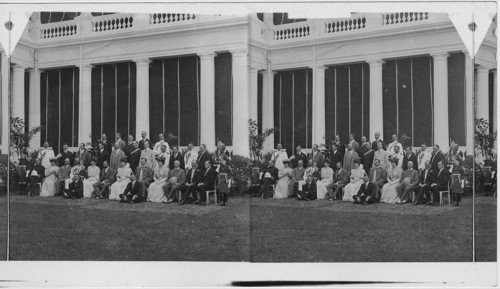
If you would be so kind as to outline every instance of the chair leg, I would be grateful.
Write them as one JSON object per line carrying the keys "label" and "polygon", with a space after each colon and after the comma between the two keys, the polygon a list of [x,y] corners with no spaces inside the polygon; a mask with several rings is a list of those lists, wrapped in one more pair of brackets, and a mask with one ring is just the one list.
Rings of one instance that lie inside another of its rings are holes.
{"label": "chair leg", "polygon": [[443,193],[441,192],[439,192],[439,205],[441,206],[443,203],[442,196],[443,198]]}
{"label": "chair leg", "polygon": [[449,190],[448,195],[448,202],[450,206],[451,204],[451,193]]}
{"label": "chair leg", "polygon": [[219,204],[217,202],[217,193],[218,192],[214,191],[214,199],[215,205]]}
{"label": "chair leg", "polygon": [[207,189],[206,194],[206,203],[209,204],[210,202],[209,196],[209,192]]}

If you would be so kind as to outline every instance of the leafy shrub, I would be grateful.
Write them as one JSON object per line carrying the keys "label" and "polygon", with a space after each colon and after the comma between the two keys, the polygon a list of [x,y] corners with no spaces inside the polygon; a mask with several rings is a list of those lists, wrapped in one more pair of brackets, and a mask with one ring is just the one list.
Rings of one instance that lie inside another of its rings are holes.
{"label": "leafy shrub", "polygon": [[10,169],[10,173],[9,178],[10,182],[10,186],[12,189],[14,185],[17,181],[18,177],[18,173],[16,167],[14,163],[10,162],[7,154],[0,154],[0,177],[2,180],[2,186],[5,187],[7,182],[8,162],[10,163],[9,167]]}
{"label": "leafy shrub", "polygon": [[228,163],[231,169],[230,176],[232,179],[232,187],[231,189],[233,193],[238,193],[243,194],[249,191],[249,181],[251,177],[252,173],[251,163],[252,163],[251,159],[243,156],[237,155],[233,155],[229,163]]}

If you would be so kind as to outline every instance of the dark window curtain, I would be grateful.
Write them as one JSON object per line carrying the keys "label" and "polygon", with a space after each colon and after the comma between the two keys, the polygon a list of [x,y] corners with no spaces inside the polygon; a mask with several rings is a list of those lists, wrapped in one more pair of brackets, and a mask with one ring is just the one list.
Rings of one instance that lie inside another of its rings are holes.
{"label": "dark window curtain", "polygon": [[288,154],[292,154],[295,146],[300,145],[305,148],[310,148],[312,141],[312,69],[302,69],[298,70],[280,71],[275,75],[274,84],[274,126],[279,129],[275,134],[275,144],[281,143],[286,150]]}
{"label": "dark window curtain", "polygon": [[337,116],[336,109],[335,99],[336,93],[336,80],[335,82],[336,74],[336,67],[330,67],[325,70],[325,115],[326,143],[329,145],[335,138],[336,133],[335,129],[336,117]]}
{"label": "dark window curtain", "polygon": [[78,68],[65,68],[61,70],[61,124],[60,128],[61,132],[60,149],[62,149],[62,145],[66,143],[71,147],[78,146],[78,125],[77,121],[78,113],[78,108],[77,104],[78,100],[78,86],[76,85],[78,81]]}
{"label": "dark window curtain", "polygon": [[258,129],[258,133],[261,134],[262,132],[262,110],[263,104],[262,106],[263,98],[263,93],[262,89],[263,85],[263,75],[260,73],[258,73],[257,80],[257,95],[258,101],[257,99],[258,108],[257,117]]}
{"label": "dark window curtain", "polygon": [[179,58],[169,58],[164,60],[164,82],[165,88],[164,105],[165,103],[164,112],[164,118],[165,122],[164,127],[165,132],[167,135],[171,133],[176,136],[179,136],[179,109],[178,111],[179,103],[180,84],[179,71],[180,68],[179,63]]}
{"label": "dark window curtain", "polygon": [[165,62],[164,58],[159,60],[154,60],[151,64],[149,70],[149,106],[150,132],[150,137],[155,141],[159,133],[164,133],[164,99],[165,95],[164,86],[164,68]]}
{"label": "dark window curtain", "polygon": [[[198,100],[199,96],[199,83],[198,79],[199,71],[199,56],[192,56],[186,57],[179,58],[179,80],[180,85],[179,87],[180,91],[179,120],[179,144],[186,147],[191,141],[198,146],[198,142],[199,123],[198,118],[199,104]],[[225,143],[229,145],[230,141]]]}
{"label": "dark window curtain", "polygon": [[385,62],[382,74],[383,84],[383,124],[384,130],[383,141],[389,142],[392,140],[391,135],[393,134],[397,134],[397,121],[398,117],[397,112],[397,96],[396,89],[397,91],[396,82],[396,60],[390,60]]}
{"label": "dark window curtain", "polygon": [[337,81],[336,85],[337,91],[337,116],[336,120],[337,126],[337,133],[340,137],[342,143],[347,143],[349,138],[349,120],[350,116],[349,95],[349,65],[342,65],[337,67],[336,71],[337,73]]}
{"label": "dark window curtain", "polygon": [[[232,146],[232,55],[229,53],[219,53],[215,58],[215,126],[216,139],[221,141],[228,146]],[[214,145],[216,144],[207,144],[207,146]]]}
{"label": "dark window curtain", "polygon": [[40,144],[38,145],[42,146],[44,141],[47,139],[47,104],[47,89],[48,71],[42,71],[40,75],[40,104],[41,112],[40,117],[41,123],[40,140]]}
{"label": "dark window curtain", "polygon": [[106,133],[108,140],[114,142],[116,132],[122,133],[122,139],[126,140],[128,134],[135,135],[135,117],[136,97],[135,88],[136,69],[134,64],[128,62],[122,63],[100,65],[95,67],[92,72],[92,138],[97,141],[101,134]]}
{"label": "dark window curtain", "polygon": [[369,64],[367,63],[363,63],[362,68],[363,78],[362,76],[363,94],[363,127],[362,134],[366,136],[369,142],[371,138],[374,138],[374,136],[370,136],[370,122],[369,124],[370,116],[370,85]]}
{"label": "dark window curtain", "polygon": [[413,110],[414,122],[413,126],[414,132],[413,146],[419,146],[423,144],[432,145],[432,119],[433,115],[432,108],[432,100],[431,96],[432,94],[431,71],[432,57],[427,56],[421,57],[413,58],[412,64],[413,78]]}
{"label": "dark window curtain", "polygon": [[24,100],[25,100],[24,104],[25,104],[24,110],[25,118],[24,116],[25,129],[26,133],[30,128],[30,124],[29,105],[29,92],[30,88],[29,83],[29,72],[27,71],[25,72],[24,83]]}
{"label": "dark window curtain", "polygon": [[59,147],[60,125],[59,119],[60,117],[60,111],[59,94],[60,90],[59,83],[60,71],[56,69],[48,71],[48,85],[47,108],[48,106],[47,128],[48,132],[46,141],[48,141],[50,146],[53,148],[55,153],[57,153]]}
{"label": "dark window curtain", "polygon": [[[494,109],[496,109],[493,104],[494,104],[494,81],[496,81],[492,72],[490,72],[489,75],[489,127],[489,133],[493,133],[496,126],[494,118]],[[465,135],[465,125],[464,125],[462,130]],[[465,111],[463,111],[464,116],[465,115]],[[450,132],[450,138],[451,136],[451,130]],[[461,62],[464,63],[465,60]],[[450,113],[450,118],[452,117]],[[456,112],[459,113],[460,111]],[[450,124],[451,126],[451,121]],[[465,145],[465,140],[464,143]]]}
{"label": "dark window curtain", "polygon": [[398,95],[398,121],[399,125],[398,128],[399,134],[408,136],[413,141],[412,108],[413,103],[412,96],[412,72],[411,68],[412,64],[412,58],[407,58],[405,59],[401,59],[397,61],[397,73],[398,87],[397,91]]}
{"label": "dark window curtain", "polygon": [[[101,79],[102,71],[102,66],[95,66],[92,70],[91,84],[92,88],[91,93],[92,113],[91,111],[92,119],[92,141],[95,142],[99,139],[101,134],[102,116],[102,104],[101,89],[102,77]],[[109,141],[111,141],[115,138],[112,136],[107,136]]]}
{"label": "dark window curtain", "polygon": [[461,52],[457,53],[452,53],[448,58],[448,102],[449,124],[449,138],[459,145],[464,146],[466,145],[466,116],[465,103],[466,99],[465,90],[465,55]]}
{"label": "dark window curtain", "polygon": [[353,64],[349,65],[350,91],[350,111],[351,109],[350,118],[351,124],[349,130],[349,132],[354,134],[357,141],[360,142],[360,139],[363,133],[362,129],[363,125],[364,102],[363,95],[363,76],[362,63],[358,64]]}

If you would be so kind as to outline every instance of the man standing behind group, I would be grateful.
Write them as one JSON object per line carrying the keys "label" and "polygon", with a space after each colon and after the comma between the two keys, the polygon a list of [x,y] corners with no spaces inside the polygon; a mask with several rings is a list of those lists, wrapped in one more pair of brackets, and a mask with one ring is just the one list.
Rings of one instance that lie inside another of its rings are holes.
{"label": "man standing behind group", "polygon": [[394,148],[394,152],[391,156],[391,158],[397,158],[399,161],[397,165],[398,167],[402,169],[403,165],[403,161],[404,157],[403,153],[401,152],[399,146],[395,146]]}
{"label": "man standing behind group", "polygon": [[331,147],[330,158],[330,162],[331,164],[336,166],[336,164],[340,162],[342,165],[343,159],[342,152],[339,151],[338,146],[335,142],[332,141]]}
{"label": "man standing behind group", "polygon": [[110,142],[107,141],[107,137],[106,134],[102,134],[101,137],[100,143],[102,143],[104,147],[105,150],[107,151],[108,155],[111,155],[112,150],[113,146]]}
{"label": "man standing behind group", "polygon": [[340,136],[338,135],[335,136],[335,140],[334,142],[337,146],[337,148],[341,155],[342,161],[343,159],[346,151],[346,147],[345,145],[341,143]]}
{"label": "man standing behind group", "polygon": [[104,149],[104,146],[102,142],[98,143],[98,150],[96,153],[96,159],[97,165],[101,170],[103,167],[104,160],[105,161],[109,161],[109,156],[108,152]]}
{"label": "man standing behind group", "polygon": [[45,168],[49,168],[51,166],[50,159],[55,157],[53,149],[50,147],[48,142],[44,142],[43,147],[43,149],[39,151],[38,157],[41,161],[41,165]]}
{"label": "man standing behind group", "polygon": [[64,144],[63,147],[63,151],[57,155],[57,158],[59,163],[59,167],[61,167],[65,165],[65,160],[68,159],[69,159],[71,167],[73,165],[74,161],[74,153],[70,151],[69,152],[69,148],[67,144]]}
{"label": "man standing behind group", "polygon": [[119,132],[117,132],[115,136],[115,144],[118,144],[120,149],[121,150],[125,152],[126,143],[125,143],[121,137],[121,133]]}
{"label": "man standing behind group", "polygon": [[[377,149],[374,154],[374,159],[378,159],[379,161],[380,167],[386,170],[390,166],[389,155],[383,148],[383,144],[384,143],[381,142],[377,143]],[[374,163],[371,167],[375,167]]]}
{"label": "man standing behind group", "polygon": [[209,152],[207,151],[205,143],[200,146],[200,150],[198,154],[197,161],[199,169],[203,171],[205,170],[205,166],[204,165],[207,160],[213,161],[212,160],[212,158]]}
{"label": "man standing behind group", "polygon": [[[164,144],[165,146],[165,151],[168,155],[170,152],[170,148],[168,142],[165,141],[163,132],[158,135],[158,139],[160,139],[155,143],[154,148],[153,150],[158,154],[162,153],[161,152],[161,148]],[[166,160],[170,159],[170,156],[164,156]]]}
{"label": "man standing behind group", "polygon": [[140,161],[142,151],[139,148],[138,143],[137,141],[133,141],[132,144],[133,149],[128,157],[129,164],[132,171],[135,173]]}
{"label": "man standing behind group", "polygon": [[374,156],[374,151],[373,151],[369,142],[365,142],[364,146],[361,146],[365,148],[363,155],[362,154],[361,159],[363,166],[363,168],[368,175],[373,164]]}
{"label": "man standing behind group", "polygon": [[190,142],[187,147],[187,149],[184,154],[183,157],[184,158],[185,170],[191,169],[193,161],[196,161],[197,159],[197,154],[193,151],[194,145],[194,144]]}
{"label": "man standing behind group", "polygon": [[304,169],[307,162],[307,156],[301,151],[301,147],[299,144],[296,148],[296,153],[290,157],[290,158],[293,168],[297,168],[298,165],[301,160],[302,166]]}
{"label": "man standing behind group", "polygon": [[148,138],[147,137],[147,133],[144,131],[142,131],[141,134],[142,139],[139,142],[139,148],[142,150],[146,149],[145,148],[145,143],[147,140],[148,144],[147,147],[151,148],[151,145]]}
{"label": "man standing behind group", "polygon": [[375,139],[372,143],[372,149],[375,151],[379,150],[378,149],[378,143],[382,143],[382,148],[384,148],[384,144],[382,139],[380,138],[380,134],[381,133],[377,132],[376,131],[374,135]]}
{"label": "man standing behind group", "polygon": [[283,161],[289,158],[288,157],[286,150],[283,149],[281,143],[277,144],[276,149],[272,154],[271,160],[274,162],[275,166],[278,170],[282,170],[284,168]]}
{"label": "man standing behind group", "polygon": [[354,167],[354,162],[357,158],[358,160],[358,154],[353,150],[352,143],[349,143],[347,152],[345,154],[343,163],[343,167],[345,170],[350,172]]}
{"label": "man standing behind group", "polygon": [[172,148],[172,155],[170,156],[169,163],[169,168],[170,170],[174,169],[175,165],[175,161],[178,161],[180,169],[184,170],[184,159],[180,152],[179,153],[179,149],[177,145],[174,145]]}
{"label": "man standing behind group", "polygon": [[90,164],[91,155],[90,154],[85,147],[85,143],[81,143],[77,152],[76,157],[80,160],[80,164],[81,164],[87,168]]}
{"label": "man standing behind group", "polygon": [[323,167],[324,157],[323,152],[322,154],[320,150],[319,152],[318,145],[316,144],[314,144],[312,150],[312,152],[308,155],[308,159],[311,160],[312,160],[313,164],[315,164],[317,168],[321,168]]}
{"label": "man standing behind group", "polygon": [[416,167],[418,163],[416,154],[413,152],[411,146],[407,146],[406,149],[403,161],[403,170],[407,170],[408,168],[409,167],[407,165],[410,160],[414,165],[414,169],[419,169]]}
{"label": "man standing behind group", "polygon": [[431,158],[431,167],[436,173],[439,169],[438,164],[439,162],[443,162],[443,166],[445,158],[443,154],[440,150],[440,148],[438,144],[435,144],[433,148],[433,152]]}
{"label": "man standing behind group", "polygon": [[120,165],[121,159],[126,157],[125,154],[121,148],[120,150],[120,146],[118,142],[116,142],[113,150],[110,157],[110,166],[114,171],[118,171],[117,170]]}
{"label": "man standing behind group", "polygon": [[[403,151],[403,147],[401,143],[398,142],[398,138],[396,134],[393,134],[392,136],[392,140],[393,140],[387,147],[387,152],[391,155],[393,155],[395,152],[395,147],[399,147],[399,152],[401,152]],[[399,159],[402,160],[402,159],[403,158]]]}
{"label": "man standing behind group", "polygon": [[426,144],[422,144],[421,146],[421,150],[418,156],[418,169],[421,170],[425,169],[426,167],[426,162],[430,162],[432,156],[430,152],[428,150]]}
{"label": "man standing behind group", "polygon": [[149,142],[150,141],[147,140],[143,141],[144,148],[141,153],[141,159],[145,158],[147,161],[146,165],[150,167],[150,168],[154,168],[156,165],[156,154],[150,147]]}
{"label": "man standing behind group", "polygon": [[133,144],[134,139],[132,135],[129,135],[128,138],[127,143],[124,150],[126,156],[129,157],[131,153],[134,149]]}
{"label": "man standing behind group", "polygon": [[359,143],[355,140],[355,136],[352,132],[349,136],[349,143],[352,147],[352,150],[357,153],[359,152]]}

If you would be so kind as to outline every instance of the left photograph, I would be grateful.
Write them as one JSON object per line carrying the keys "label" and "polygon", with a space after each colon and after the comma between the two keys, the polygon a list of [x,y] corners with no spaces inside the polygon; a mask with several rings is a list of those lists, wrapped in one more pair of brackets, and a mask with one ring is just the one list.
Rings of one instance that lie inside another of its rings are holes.
{"label": "left photograph", "polygon": [[251,163],[249,145],[249,127],[257,118],[257,101],[251,101],[248,87],[249,67],[248,45],[249,23],[247,16],[152,13],[144,14],[118,13],[34,12],[9,58],[8,48],[0,47],[1,78],[0,191],[0,259],[6,260],[7,234],[7,191],[10,197],[9,260],[197,261],[250,261],[250,200],[242,192],[250,190]]}

